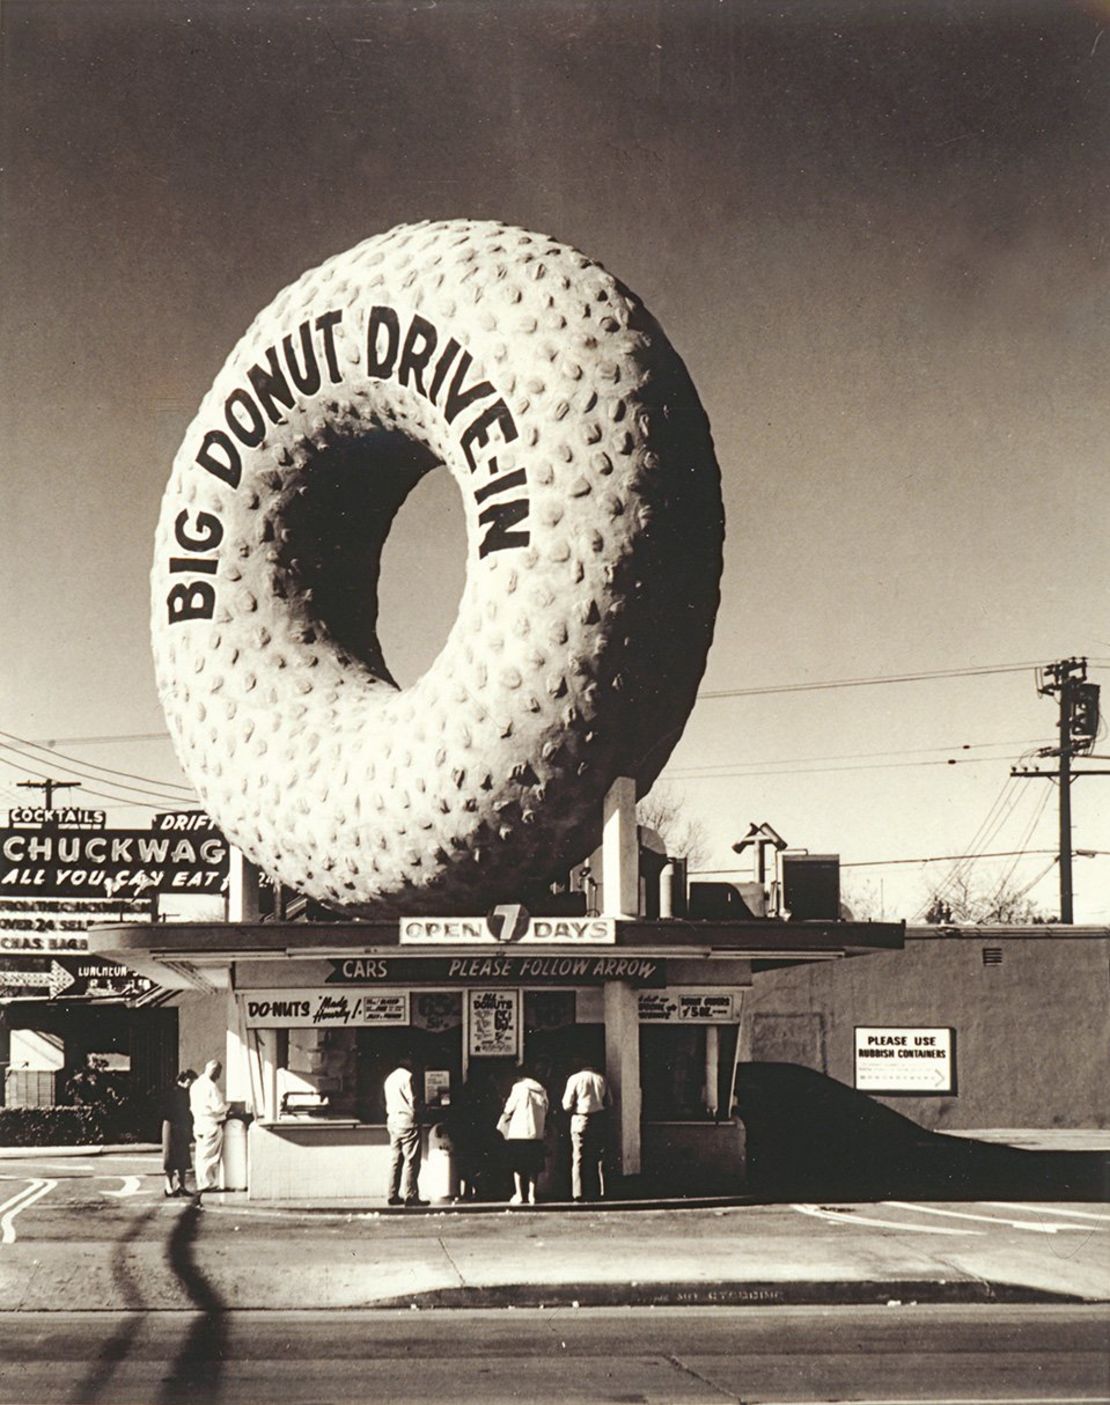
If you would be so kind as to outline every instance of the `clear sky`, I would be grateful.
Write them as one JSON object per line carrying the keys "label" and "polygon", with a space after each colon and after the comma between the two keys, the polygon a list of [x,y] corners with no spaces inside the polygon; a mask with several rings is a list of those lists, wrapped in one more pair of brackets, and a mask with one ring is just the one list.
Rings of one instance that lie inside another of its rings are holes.
{"label": "clear sky", "polygon": [[[1110,682],[1106,476],[1110,423],[1110,279],[1107,274],[1110,153],[1110,11],[1106,4],[760,0],[444,0],[440,3],[160,3],[156,0],[3,0],[2,22],[2,421],[0,806],[33,798],[14,783],[33,775],[85,776],[87,802],[108,805],[111,824],[136,825],[183,790],[153,686],[146,587],[158,506],[178,440],[229,350],[256,312],[305,269],[400,221],[463,216],[520,223],[585,249],[641,295],[686,361],[711,419],[724,481],[728,529],[722,604],[703,695],[684,739],[670,763],[674,787],[711,832],[711,869],[731,866],[730,841],[766,819],[795,846],[841,854],[845,863],[1033,849],[971,867],[973,883],[1027,885],[1049,912],[1055,907],[1056,789],[1046,781],[1009,781],[1017,757],[1052,740],[1055,704],[1035,694],[1032,664],[1086,654],[1096,681]],[[446,638],[462,582],[462,505],[445,473],[424,480],[387,545],[380,631],[396,676],[411,683]],[[1104,855],[1076,860],[1076,918],[1110,921],[1110,776],[1076,783],[1074,845]],[[847,868],[848,889],[875,915],[913,917],[951,863]],[[784,693],[737,690],[1002,667],[1016,671]],[[11,740],[56,741],[55,758]]]}

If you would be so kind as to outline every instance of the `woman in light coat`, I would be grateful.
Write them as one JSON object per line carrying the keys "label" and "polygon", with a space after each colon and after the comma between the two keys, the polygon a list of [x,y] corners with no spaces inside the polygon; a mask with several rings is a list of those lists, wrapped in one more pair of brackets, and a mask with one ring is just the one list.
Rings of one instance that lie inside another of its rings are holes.
{"label": "woman in light coat", "polygon": [[536,1203],[536,1183],[544,1164],[544,1134],[549,1103],[546,1091],[525,1066],[521,1064],[497,1126],[506,1142],[510,1167],[514,1177],[515,1191],[509,1203],[515,1205]]}

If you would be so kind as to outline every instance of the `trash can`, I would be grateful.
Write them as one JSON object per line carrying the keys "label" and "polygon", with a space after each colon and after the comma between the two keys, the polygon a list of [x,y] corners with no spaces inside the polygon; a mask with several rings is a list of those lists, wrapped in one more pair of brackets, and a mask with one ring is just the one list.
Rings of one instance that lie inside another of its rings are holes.
{"label": "trash can", "polygon": [[251,1119],[249,1114],[233,1109],[229,1114],[224,1126],[224,1134],[221,1161],[223,1190],[246,1190],[248,1186],[247,1128]]}
{"label": "trash can", "polygon": [[433,1125],[428,1134],[427,1154],[421,1171],[420,1184],[422,1196],[430,1201],[449,1201],[459,1198],[459,1179],[454,1145],[446,1128],[441,1124]]}

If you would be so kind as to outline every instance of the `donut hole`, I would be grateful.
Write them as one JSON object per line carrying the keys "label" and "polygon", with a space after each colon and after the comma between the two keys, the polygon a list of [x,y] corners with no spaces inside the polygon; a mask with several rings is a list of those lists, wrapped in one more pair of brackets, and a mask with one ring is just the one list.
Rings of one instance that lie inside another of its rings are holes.
{"label": "donut hole", "polygon": [[378,594],[380,612],[378,630],[383,649],[402,688],[411,685],[427,671],[443,648],[457,618],[466,578],[467,548],[466,514],[462,495],[449,470],[428,472],[417,482],[398,513],[381,555]]}
{"label": "donut hole", "polygon": [[[359,662],[384,683],[399,686],[387,663],[379,635],[382,553],[399,508],[439,461],[426,447],[397,431],[376,430],[327,448],[308,464],[284,502],[281,517],[282,545],[278,560],[278,586],[305,627],[319,642],[330,641],[337,651]],[[403,595],[392,584],[386,593],[390,601],[420,599],[425,589],[408,564]],[[451,480],[447,472],[433,477]]]}

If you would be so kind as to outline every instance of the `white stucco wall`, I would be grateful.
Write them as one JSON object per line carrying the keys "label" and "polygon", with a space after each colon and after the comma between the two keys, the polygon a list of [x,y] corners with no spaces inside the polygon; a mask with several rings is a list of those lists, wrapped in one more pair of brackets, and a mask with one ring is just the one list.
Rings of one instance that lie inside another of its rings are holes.
{"label": "white stucco wall", "polygon": [[[1110,932],[1073,937],[1020,929],[978,929],[951,936],[907,937],[905,950],[756,974],[742,1031],[741,1057],[746,1060],[780,1060],[803,1064],[853,1086],[854,1026],[952,1026],[956,1031],[957,1091],[954,1096],[879,1098],[925,1127],[961,1129],[1081,1127],[1110,1127]],[[984,964],[983,948],[1002,950],[1001,964]]]}

